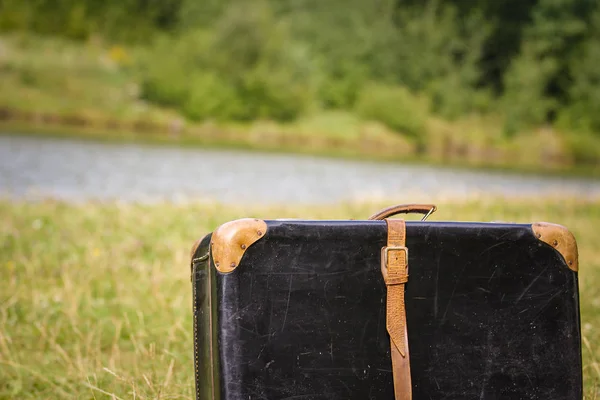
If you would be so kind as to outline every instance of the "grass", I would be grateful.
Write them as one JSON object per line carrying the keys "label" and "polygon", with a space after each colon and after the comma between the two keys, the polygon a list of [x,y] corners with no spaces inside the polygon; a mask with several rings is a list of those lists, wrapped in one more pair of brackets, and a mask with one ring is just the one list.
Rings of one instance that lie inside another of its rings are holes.
{"label": "grass", "polygon": [[145,120],[156,123],[165,122],[177,115],[171,111],[145,103],[139,99],[140,89],[134,77],[127,67],[127,58],[116,56],[121,53],[118,47],[108,47],[99,42],[91,42],[80,44],[59,39],[37,37],[26,35],[0,36],[0,105],[7,109],[27,113],[61,116],[78,115],[93,124],[108,118],[123,121]]}
{"label": "grass", "polygon": [[586,136],[585,142],[549,128],[542,128],[522,133],[511,139],[503,135],[501,118],[494,116],[466,116],[450,123],[428,115],[421,147],[413,138],[391,130],[380,123],[366,121],[351,112],[317,110],[291,123],[283,124],[267,121],[256,121],[244,124],[189,121],[175,110],[148,102],[143,97],[139,72],[134,61],[140,59],[141,49],[107,45],[100,40],[73,42],[62,39],[13,34],[0,36],[0,130],[24,133],[67,136],[120,141],[137,141],[186,145],[227,147],[392,161],[406,161],[438,164],[552,173],[600,176],[600,140],[593,136]]}
{"label": "grass", "polygon": [[[238,217],[253,216],[264,218],[364,218],[386,204],[345,204],[329,208],[293,208],[227,207],[217,204],[186,204],[137,205],[116,203],[67,204],[62,202],[16,203],[0,201],[0,329],[0,399],[192,399],[193,393],[191,286],[188,260],[190,247],[195,240],[221,223]],[[508,201],[501,199],[482,199],[460,203],[443,203],[431,219],[444,220],[502,220],[524,222],[545,220],[567,225],[577,235],[580,252],[580,279],[585,388],[586,398],[595,399],[600,391],[600,250],[597,244],[600,240],[600,203],[561,199]]]}

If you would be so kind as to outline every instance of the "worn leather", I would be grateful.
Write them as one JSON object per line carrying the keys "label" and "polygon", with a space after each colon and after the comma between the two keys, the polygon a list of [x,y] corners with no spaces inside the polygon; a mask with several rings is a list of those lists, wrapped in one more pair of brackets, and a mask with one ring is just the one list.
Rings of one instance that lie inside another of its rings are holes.
{"label": "worn leather", "polygon": [[405,220],[386,220],[388,231],[387,247],[382,250],[382,271],[387,288],[386,326],[390,336],[392,365],[394,381],[395,400],[411,400],[412,391],[406,318],[405,299],[405,285],[408,280],[408,255],[405,247],[406,229]]}
{"label": "worn leather", "polygon": [[436,211],[437,207],[432,204],[404,204],[400,205],[397,205],[386,208],[370,216],[368,220],[383,220],[392,216],[399,214],[418,213],[427,215],[432,213]]}

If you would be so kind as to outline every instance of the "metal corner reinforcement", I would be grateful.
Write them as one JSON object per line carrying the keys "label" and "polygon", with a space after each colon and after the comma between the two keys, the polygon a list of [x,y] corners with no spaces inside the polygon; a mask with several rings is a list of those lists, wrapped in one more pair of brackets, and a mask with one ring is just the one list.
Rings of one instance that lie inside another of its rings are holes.
{"label": "metal corner reinforcement", "polygon": [[568,268],[574,271],[578,271],[578,250],[576,240],[574,236],[566,227],[556,224],[541,222],[532,225],[532,229],[536,237],[541,241],[556,249],[562,256]]}
{"label": "metal corner reinforcement", "polygon": [[262,220],[250,218],[245,218],[228,222],[222,225],[214,231],[210,246],[210,251],[212,259],[217,270],[222,273],[229,273],[235,270],[239,264],[246,250],[253,244],[265,235],[267,230],[267,224]]}

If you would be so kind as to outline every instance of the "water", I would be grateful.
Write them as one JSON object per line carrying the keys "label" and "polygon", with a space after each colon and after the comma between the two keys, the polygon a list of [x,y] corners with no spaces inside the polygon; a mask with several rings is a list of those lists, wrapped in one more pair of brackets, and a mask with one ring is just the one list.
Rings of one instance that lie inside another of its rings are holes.
{"label": "water", "polygon": [[73,201],[86,200],[114,200],[151,202],[158,201],[177,201],[206,200],[228,203],[275,204],[320,204],[346,201],[387,199],[400,203],[418,201],[439,201],[443,198],[466,197],[485,195],[520,196],[575,195],[581,197],[597,197],[600,193],[600,181],[591,179],[575,179],[457,170],[445,168],[331,159],[234,151],[156,147],[133,144],[112,144],[60,139],[0,135],[0,195],[16,198],[54,198]]}

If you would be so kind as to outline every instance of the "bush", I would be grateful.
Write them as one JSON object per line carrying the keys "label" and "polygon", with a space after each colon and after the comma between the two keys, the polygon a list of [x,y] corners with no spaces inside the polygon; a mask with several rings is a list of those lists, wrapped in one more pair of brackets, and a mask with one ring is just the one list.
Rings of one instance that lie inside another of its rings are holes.
{"label": "bush", "polygon": [[179,75],[183,70],[179,67],[168,62],[159,62],[158,65],[153,66],[152,70],[142,81],[141,89],[143,97],[151,102],[162,105],[178,107],[186,101],[189,89],[188,85],[188,80]]}
{"label": "bush", "polygon": [[182,108],[185,115],[192,120],[204,120],[208,119],[225,120],[234,120],[239,119],[243,112],[243,106],[239,100],[239,96],[233,87],[222,80],[217,74],[210,73],[196,73],[190,80],[188,88],[189,92],[186,100]]}
{"label": "bush", "polygon": [[269,3],[263,1],[250,4],[245,2],[232,3],[223,16],[220,22],[216,24],[211,52],[214,57],[210,60],[211,68],[223,75],[224,79],[234,84],[244,106],[244,112],[240,115],[240,119],[272,119],[280,121],[288,121],[294,119],[305,111],[315,102],[315,67],[310,53],[291,36],[286,20],[275,18]]}
{"label": "bush", "polygon": [[583,134],[574,134],[566,135],[566,144],[574,162],[580,165],[598,165],[600,162],[600,139],[590,134],[581,133]]}
{"label": "bush", "polygon": [[242,99],[244,106],[244,112],[241,119],[247,120],[262,119],[271,119],[284,122],[292,121],[305,112],[314,101],[314,96],[310,86],[304,86],[301,81],[297,81],[286,69],[273,68],[268,65],[262,65],[244,74],[240,89]]}
{"label": "bush", "polygon": [[210,50],[209,34],[203,31],[191,31],[186,34],[176,38],[166,37],[158,37],[151,47],[138,60],[138,71],[142,79],[142,95],[148,101],[177,108],[181,107],[186,103],[190,93],[190,79],[208,69],[207,55]]}
{"label": "bush", "polygon": [[570,106],[563,111],[559,117],[559,124],[569,129],[574,129],[581,132],[593,132],[600,135],[600,69],[598,66],[600,63],[600,10],[594,13],[592,29],[594,33],[590,37],[583,45],[579,53],[573,59],[570,66],[573,78],[573,82],[570,88],[569,93]]}
{"label": "bush", "polygon": [[532,44],[526,43],[521,54],[511,64],[505,76],[505,91],[501,101],[501,106],[505,116],[504,133],[509,137],[530,126],[539,125],[547,121],[549,115],[555,108],[555,102],[550,98],[546,96],[546,88],[556,68],[556,61],[551,58],[538,58]]}
{"label": "bush", "polygon": [[319,98],[325,108],[336,109],[352,109],[356,103],[358,95],[367,78],[367,73],[358,65],[353,66],[348,66],[343,69],[340,69],[334,73],[330,72],[323,80],[319,88]]}
{"label": "bush", "polygon": [[456,120],[471,113],[485,114],[491,111],[495,100],[490,90],[483,89],[475,90],[461,82],[460,77],[454,75],[450,75],[440,79],[433,80],[429,86],[427,92],[431,100],[431,112],[448,120]]}
{"label": "bush", "polygon": [[422,141],[428,115],[428,105],[426,101],[414,95],[407,89],[403,87],[392,87],[375,84],[369,84],[361,91],[356,108],[358,113],[365,119],[381,122],[390,128],[396,131],[407,134]]}
{"label": "bush", "polygon": [[270,119],[281,121],[292,120],[304,112],[315,102],[314,70],[309,54],[290,38],[284,21],[277,21],[266,4],[249,6],[243,2],[232,4],[211,32],[191,31],[174,39],[165,39],[158,42],[143,62],[144,94],[148,100],[176,107],[193,119],[216,119],[239,120]]}
{"label": "bush", "polygon": [[396,72],[396,82],[417,93],[426,93],[431,99],[431,111],[444,117],[452,119],[476,110],[482,101],[476,89],[481,78],[480,64],[484,43],[489,34],[485,20],[475,11],[459,14],[457,8],[444,1],[423,2],[423,10],[409,8],[400,10],[396,47],[388,50],[397,53]]}

